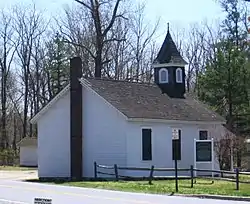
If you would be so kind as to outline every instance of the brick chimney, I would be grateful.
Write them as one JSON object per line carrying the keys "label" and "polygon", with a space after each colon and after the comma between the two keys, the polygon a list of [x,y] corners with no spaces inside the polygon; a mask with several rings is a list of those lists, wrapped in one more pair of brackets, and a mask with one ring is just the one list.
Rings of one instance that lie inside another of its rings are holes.
{"label": "brick chimney", "polygon": [[70,59],[70,142],[71,164],[71,179],[74,180],[81,180],[82,178],[83,161],[82,160],[82,130],[83,132],[82,125],[82,86],[79,81],[79,80],[82,76],[82,62],[80,57],[73,57],[75,58]]}

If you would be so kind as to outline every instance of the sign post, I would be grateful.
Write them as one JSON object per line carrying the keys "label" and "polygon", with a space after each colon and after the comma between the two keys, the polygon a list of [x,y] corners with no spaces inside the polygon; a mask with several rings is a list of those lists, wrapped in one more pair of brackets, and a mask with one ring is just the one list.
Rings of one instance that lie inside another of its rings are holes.
{"label": "sign post", "polygon": [[214,171],[213,173],[214,167],[214,141],[212,137],[211,142],[211,156],[212,154],[211,162],[212,176],[213,179],[214,177]]}
{"label": "sign post", "polygon": [[[194,139],[194,169],[198,168],[197,167],[196,162],[196,139]],[[197,177],[197,172],[195,169],[194,174],[195,179]],[[196,181],[197,180],[195,180],[195,181]]]}
{"label": "sign post", "polygon": [[[176,192],[178,192],[178,175],[177,160],[177,142],[174,142],[174,146],[175,156],[174,160],[175,162],[175,182]],[[172,132],[172,140],[178,140],[179,138],[179,130],[177,129],[173,129]]]}

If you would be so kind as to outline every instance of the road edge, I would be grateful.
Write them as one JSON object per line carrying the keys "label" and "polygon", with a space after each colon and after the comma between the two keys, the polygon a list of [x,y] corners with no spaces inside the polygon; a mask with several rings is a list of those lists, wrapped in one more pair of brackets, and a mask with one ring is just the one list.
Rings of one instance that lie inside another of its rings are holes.
{"label": "road edge", "polygon": [[192,194],[188,195],[182,194],[172,194],[172,196],[189,197],[204,199],[212,199],[223,200],[240,201],[245,201],[250,202],[250,197],[246,197],[232,196],[215,195],[201,194]]}
{"label": "road edge", "polygon": [[6,199],[1,199],[0,197],[0,202],[3,202],[13,204],[28,204],[30,203],[19,201],[10,200]]}

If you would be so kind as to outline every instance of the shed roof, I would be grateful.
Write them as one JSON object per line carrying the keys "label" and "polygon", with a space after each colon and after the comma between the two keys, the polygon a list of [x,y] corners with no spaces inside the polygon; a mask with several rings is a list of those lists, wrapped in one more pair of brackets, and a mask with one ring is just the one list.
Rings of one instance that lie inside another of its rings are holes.
{"label": "shed roof", "polygon": [[17,144],[17,146],[21,147],[22,146],[36,146],[37,144],[37,137],[24,137],[24,138],[20,140]]}

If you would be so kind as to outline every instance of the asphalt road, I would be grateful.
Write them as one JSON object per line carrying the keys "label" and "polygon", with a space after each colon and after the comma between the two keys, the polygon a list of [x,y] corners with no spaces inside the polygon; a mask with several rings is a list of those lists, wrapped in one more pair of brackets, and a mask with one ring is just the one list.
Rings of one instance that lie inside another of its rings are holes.
{"label": "asphalt road", "polygon": [[171,196],[155,195],[151,195],[145,194],[120,192],[105,190],[92,189],[71,187],[61,186],[42,184],[22,182],[20,181],[0,180],[0,203],[33,204],[34,202],[34,198],[37,197],[43,198],[52,199],[52,204],[116,204],[184,204],[212,204],[246,204],[250,202],[214,200],[207,199],[189,198]]}

